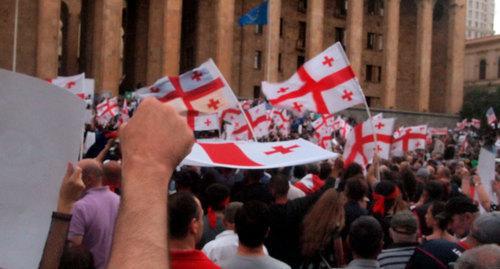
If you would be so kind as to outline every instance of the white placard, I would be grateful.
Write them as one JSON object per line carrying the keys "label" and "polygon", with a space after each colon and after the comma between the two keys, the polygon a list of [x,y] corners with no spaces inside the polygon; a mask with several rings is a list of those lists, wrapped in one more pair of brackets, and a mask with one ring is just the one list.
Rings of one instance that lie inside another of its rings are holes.
{"label": "white placard", "polygon": [[486,190],[491,200],[495,200],[495,195],[492,189],[492,182],[495,178],[495,154],[492,152],[484,148],[481,148],[478,161],[478,174],[481,180],[482,184]]}
{"label": "white placard", "polygon": [[56,208],[59,187],[68,161],[76,162],[82,137],[84,118],[84,103],[80,98],[65,90],[38,79],[0,69],[0,169],[1,173],[0,188],[0,211],[2,216],[0,220],[0,268],[37,268],[40,260],[50,224],[52,211]]}

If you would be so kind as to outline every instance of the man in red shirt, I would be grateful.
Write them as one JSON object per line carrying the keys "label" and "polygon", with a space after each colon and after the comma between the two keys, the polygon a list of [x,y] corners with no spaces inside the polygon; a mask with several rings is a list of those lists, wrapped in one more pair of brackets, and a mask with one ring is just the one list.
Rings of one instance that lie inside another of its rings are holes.
{"label": "man in red shirt", "polygon": [[203,210],[198,199],[188,192],[180,192],[170,196],[168,203],[168,225],[171,266],[174,269],[190,268],[205,269],[219,269],[219,266],[209,260],[207,256],[201,251],[195,249],[196,243],[199,242],[203,233]]}

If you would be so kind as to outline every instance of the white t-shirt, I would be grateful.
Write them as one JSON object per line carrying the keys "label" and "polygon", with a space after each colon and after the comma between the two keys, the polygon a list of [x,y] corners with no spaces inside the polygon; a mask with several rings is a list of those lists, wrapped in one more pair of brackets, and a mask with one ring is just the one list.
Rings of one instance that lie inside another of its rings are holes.
{"label": "white t-shirt", "polygon": [[[232,230],[226,230],[221,233],[217,235],[215,239],[209,242],[203,247],[202,251],[206,254],[209,259],[215,263],[220,264],[222,261],[227,260],[235,256],[237,252],[237,250],[239,243],[238,235]],[[264,246],[264,252],[267,256],[268,254],[267,250]]]}

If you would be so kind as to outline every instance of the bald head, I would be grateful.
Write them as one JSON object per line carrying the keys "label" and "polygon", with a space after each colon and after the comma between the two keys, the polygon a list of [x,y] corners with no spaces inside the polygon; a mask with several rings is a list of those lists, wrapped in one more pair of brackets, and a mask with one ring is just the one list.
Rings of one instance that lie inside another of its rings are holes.
{"label": "bald head", "polygon": [[117,161],[109,161],[102,165],[104,174],[104,185],[108,185],[117,186],[120,184],[121,180],[121,164]]}
{"label": "bald head", "polygon": [[101,163],[93,159],[84,159],[78,162],[78,166],[82,169],[82,179],[86,187],[86,189],[89,189],[94,187],[98,187],[102,185],[103,175],[104,175],[102,165]]}

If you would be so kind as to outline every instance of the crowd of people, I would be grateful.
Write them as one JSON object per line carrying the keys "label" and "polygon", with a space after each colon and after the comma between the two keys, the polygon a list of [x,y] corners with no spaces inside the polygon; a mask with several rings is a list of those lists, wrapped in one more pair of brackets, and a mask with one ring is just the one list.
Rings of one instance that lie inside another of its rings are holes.
{"label": "crowd of people", "polygon": [[[119,145],[114,130],[102,130],[84,158],[76,165],[69,164],[61,188],[58,206],[52,217],[52,222],[40,268],[169,268],[309,268],[500,268],[500,214],[497,207],[500,202],[500,164],[489,180],[479,178],[477,171],[478,146],[491,143],[491,137],[469,131],[451,132],[446,136],[435,137],[426,149],[385,160],[376,157],[367,168],[355,163],[345,167],[342,158],[299,166],[265,170],[247,170],[212,167],[177,166],[190,150],[194,138],[184,119],[171,108],[153,99],[145,99],[138,107],[130,121],[119,130]],[[296,117],[290,137],[310,138],[310,120]],[[333,150],[341,152],[344,141],[339,139]],[[469,145],[468,151],[459,140],[465,135]]]}

